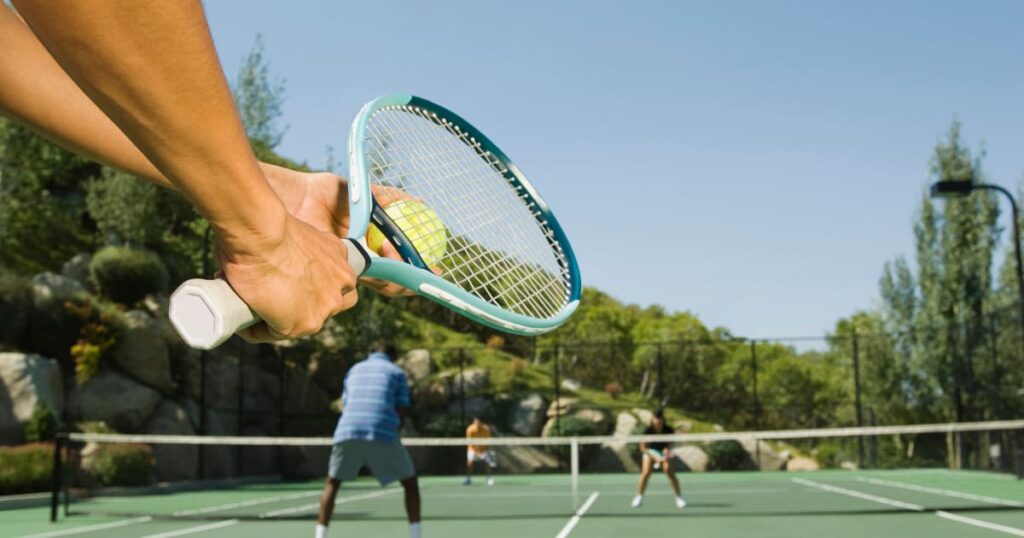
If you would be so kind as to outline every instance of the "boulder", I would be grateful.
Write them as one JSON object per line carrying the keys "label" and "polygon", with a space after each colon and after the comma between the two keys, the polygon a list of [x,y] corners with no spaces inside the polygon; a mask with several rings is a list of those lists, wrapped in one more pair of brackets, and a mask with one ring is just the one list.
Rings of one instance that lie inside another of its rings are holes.
{"label": "boulder", "polygon": [[786,454],[782,454],[773,449],[768,443],[759,440],[756,444],[752,439],[742,439],[739,442],[750,458],[761,470],[784,470],[786,462]]}
{"label": "boulder", "polygon": [[85,287],[89,287],[90,279],[89,267],[92,256],[88,253],[79,253],[63,264],[60,272],[61,276],[67,277],[76,281]]}
{"label": "boulder", "polygon": [[450,389],[447,382],[440,380],[435,380],[429,383],[420,386],[412,388],[412,393],[413,405],[418,409],[439,409],[444,408],[450,397]]}
{"label": "boulder", "polygon": [[[155,472],[158,479],[164,481],[187,480],[195,479],[197,470],[199,448],[195,445],[153,444],[153,451],[155,462]],[[185,408],[171,400],[164,400],[157,408],[144,427],[144,433],[151,434],[184,435],[192,435],[196,433],[188,412]]]}
{"label": "boulder", "polygon": [[[476,415],[485,416],[491,407],[491,401],[482,397],[472,397],[464,400],[464,407],[465,419],[467,423]],[[448,412],[454,416],[458,417],[463,412],[463,408],[459,401],[454,401],[448,407]]]}
{"label": "boulder", "polygon": [[611,425],[610,415],[604,411],[596,409],[580,409],[574,413],[574,417],[581,420],[593,423],[596,429],[596,435],[604,435],[609,432]]}
{"label": "boulder", "polygon": [[815,471],[820,470],[820,466],[814,459],[806,457],[799,456],[791,459],[786,462],[785,469],[787,471]]}
{"label": "boulder", "polygon": [[37,306],[46,306],[58,301],[63,301],[71,298],[78,294],[85,293],[86,291],[85,287],[75,279],[58,274],[48,272],[44,272],[34,276],[31,281],[34,299]]}
{"label": "boulder", "polygon": [[551,403],[547,411],[547,417],[551,418],[558,416],[564,416],[575,412],[578,407],[578,401],[576,398],[566,397],[561,397]]}
{"label": "boulder", "polygon": [[559,470],[559,462],[556,457],[539,446],[499,446],[494,449],[498,464],[498,469],[503,473],[509,473],[513,474],[553,472]]}
{"label": "boulder", "polygon": [[570,392],[577,392],[581,389],[582,385],[580,381],[573,379],[564,379],[561,383],[561,388]]}
{"label": "boulder", "polygon": [[63,391],[60,367],[57,361],[37,355],[18,353],[0,353],[0,444],[12,444],[24,441],[24,425],[30,420],[35,409],[40,406],[49,407],[58,418],[63,410]]}
{"label": "boulder", "polygon": [[481,368],[465,369],[461,376],[457,373],[446,377],[449,381],[450,393],[454,396],[458,397],[464,394],[471,394],[483,391],[488,388],[490,383],[489,374],[487,370]]}
{"label": "boulder", "polygon": [[206,398],[205,403],[207,408],[214,408],[222,410],[236,410],[238,406],[238,383],[240,375],[237,358],[226,356],[214,351],[215,352],[207,352],[206,365]]}
{"label": "boulder", "polygon": [[73,407],[79,420],[102,421],[121,432],[136,432],[140,430],[162,399],[161,394],[154,389],[136,382],[124,375],[108,370],[104,370],[95,375],[83,385],[76,388],[72,397]]}
{"label": "boulder", "polygon": [[539,434],[543,427],[544,423],[546,403],[543,397],[537,393],[530,393],[516,402],[512,410],[509,422],[509,426],[514,433],[523,436],[535,436]]}
{"label": "boulder", "polygon": [[[639,472],[638,461],[631,453],[628,445],[624,442],[614,441],[601,445],[593,466],[593,471],[600,472]],[[614,436],[621,437],[631,435],[637,427],[638,422],[635,416],[627,412],[620,412],[616,417]]]}
{"label": "boulder", "polygon": [[[322,415],[330,413],[331,397],[341,394],[342,384],[338,383],[334,393],[328,393],[315,382],[313,374],[308,370],[289,365],[285,371],[285,381],[283,385],[284,393],[280,396],[283,400],[285,414]],[[269,376],[266,381],[277,384],[278,379],[273,376]],[[276,394],[277,388],[267,391]]]}
{"label": "boulder", "polygon": [[653,412],[649,410],[640,408],[633,408],[632,412],[639,420],[645,426],[650,424],[653,417]]}
{"label": "boulder", "polygon": [[33,293],[29,285],[17,278],[9,278],[0,276],[0,325],[0,347],[7,347],[15,349],[23,349],[28,335],[29,321],[33,308]]}
{"label": "boulder", "polygon": [[437,370],[431,359],[429,351],[424,349],[415,349],[410,351],[395,363],[405,370],[410,385],[414,385],[427,378]]}
{"label": "boulder", "polygon": [[843,461],[839,464],[840,469],[851,471],[856,471],[860,468],[857,463],[850,461]]}
{"label": "boulder", "polygon": [[671,451],[683,465],[687,471],[694,472],[705,472],[707,469],[709,458],[707,454],[699,446],[691,445],[679,445],[671,449]]}
{"label": "boulder", "polygon": [[114,363],[124,372],[135,379],[166,394],[172,394],[176,388],[171,378],[170,361],[167,345],[163,338],[159,322],[146,312],[139,310],[130,310],[124,316],[126,327],[123,333],[119,336],[111,354]]}
{"label": "boulder", "polygon": [[694,426],[693,422],[688,420],[684,420],[673,423],[673,428],[676,433],[688,433],[692,431]]}

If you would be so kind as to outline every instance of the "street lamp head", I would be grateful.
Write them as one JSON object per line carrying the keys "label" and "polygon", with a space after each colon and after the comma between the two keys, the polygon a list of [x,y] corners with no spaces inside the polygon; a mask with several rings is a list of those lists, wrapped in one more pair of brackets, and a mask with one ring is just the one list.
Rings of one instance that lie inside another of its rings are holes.
{"label": "street lamp head", "polygon": [[933,197],[962,197],[971,193],[975,188],[974,182],[968,181],[955,181],[946,180],[933,183],[930,189],[930,195]]}

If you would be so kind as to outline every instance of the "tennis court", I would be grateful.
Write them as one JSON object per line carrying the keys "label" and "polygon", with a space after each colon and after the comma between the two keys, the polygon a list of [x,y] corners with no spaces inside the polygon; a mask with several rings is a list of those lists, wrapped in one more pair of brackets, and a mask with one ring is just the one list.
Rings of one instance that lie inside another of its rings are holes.
{"label": "tennis court", "polygon": [[[566,475],[499,476],[495,486],[463,486],[459,477],[425,477],[422,483],[426,532],[431,536],[548,537],[696,536],[723,537],[740,535],[792,537],[914,536],[947,537],[1024,536],[1024,483],[1007,473],[932,470],[696,473],[680,475],[689,507],[677,511],[665,479],[655,475],[643,507],[630,509],[636,477],[629,474],[580,474],[578,494],[574,495]],[[51,525],[47,506],[10,510],[2,514],[4,536],[56,537],[65,536],[143,537],[204,536],[232,537],[297,536],[312,533],[320,483],[312,482],[237,485],[230,488],[99,497],[72,503],[72,514]],[[361,479],[345,487],[339,495],[333,527],[335,536],[406,536],[401,489],[380,489],[372,479]],[[108,515],[75,515],[78,510]]]}

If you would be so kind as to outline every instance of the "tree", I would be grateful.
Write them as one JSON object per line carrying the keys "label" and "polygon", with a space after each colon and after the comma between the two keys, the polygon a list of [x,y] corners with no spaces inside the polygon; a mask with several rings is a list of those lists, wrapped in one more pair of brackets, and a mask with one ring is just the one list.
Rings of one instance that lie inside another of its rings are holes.
{"label": "tree", "polygon": [[273,154],[272,150],[281,142],[286,128],[279,127],[278,122],[282,114],[282,106],[284,101],[285,83],[283,79],[271,79],[269,65],[266,59],[262,35],[258,34],[252,49],[243,60],[233,88],[233,95],[247,134],[257,156],[263,160]]}

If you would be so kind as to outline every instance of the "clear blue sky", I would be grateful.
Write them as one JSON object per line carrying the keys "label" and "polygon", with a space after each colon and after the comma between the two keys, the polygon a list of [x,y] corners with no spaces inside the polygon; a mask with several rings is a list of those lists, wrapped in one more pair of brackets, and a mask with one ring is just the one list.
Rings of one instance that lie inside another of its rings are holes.
{"label": "clear blue sky", "polygon": [[586,282],[625,302],[692,311],[708,324],[751,337],[822,335],[841,317],[878,304],[877,283],[884,261],[913,252],[911,224],[928,180],[928,163],[932,148],[956,116],[963,122],[966,142],[987,152],[983,167],[990,180],[1016,188],[1024,170],[1024,1],[689,2],[677,1],[373,1],[365,2],[213,0],[206,3],[212,30],[229,77],[262,32],[273,73],[287,80],[284,122],[289,128],[280,152],[322,166],[327,146],[344,149],[349,121],[362,103],[384,92],[415,92],[453,108],[487,133],[510,154],[550,202],[573,241]]}

